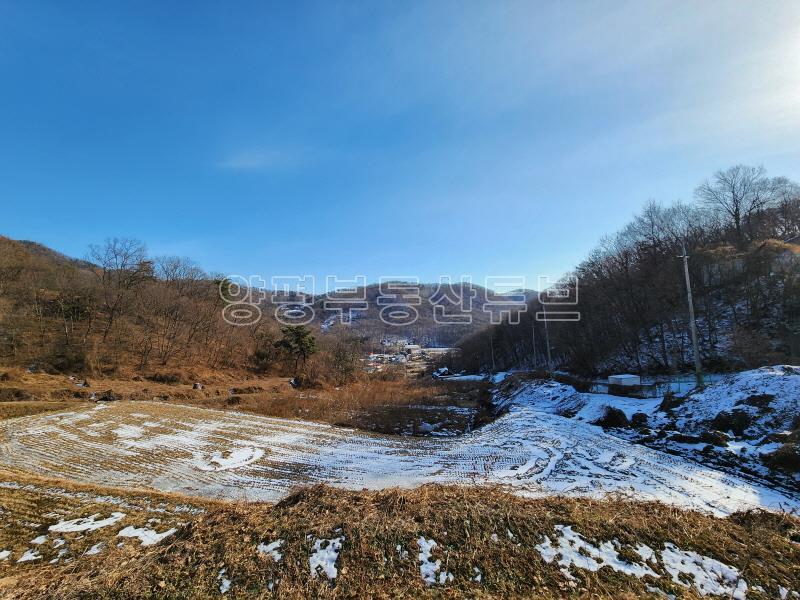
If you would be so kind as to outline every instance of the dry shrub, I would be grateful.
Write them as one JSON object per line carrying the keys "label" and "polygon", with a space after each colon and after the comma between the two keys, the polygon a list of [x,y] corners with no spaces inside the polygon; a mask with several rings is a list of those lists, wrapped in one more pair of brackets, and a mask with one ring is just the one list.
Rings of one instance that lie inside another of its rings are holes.
{"label": "dry shrub", "polygon": [[770,403],[775,400],[775,395],[763,393],[761,394],[755,394],[736,403],[738,405],[746,405],[756,407],[763,413],[771,410]]}
{"label": "dry shrub", "polygon": [[752,423],[752,418],[747,412],[739,410],[735,410],[731,412],[722,411],[712,420],[710,424],[712,428],[725,432],[731,431],[738,436],[742,436],[744,432]]}
{"label": "dry shrub", "polygon": [[143,376],[146,380],[157,383],[162,383],[172,385],[172,384],[185,383],[184,378],[180,373],[174,372],[158,372]]}
{"label": "dry shrub", "polygon": [[800,445],[795,443],[786,443],[773,452],[763,456],[763,461],[771,468],[781,470],[790,473],[800,473]]}
{"label": "dry shrub", "polygon": [[630,422],[625,413],[616,407],[606,406],[604,415],[592,424],[598,425],[604,428],[624,428],[630,426]]}
{"label": "dry shrub", "polygon": [[27,391],[23,389],[14,387],[7,387],[5,388],[0,388],[0,402],[18,401],[23,400],[28,400],[32,398],[32,395]]}
{"label": "dry shrub", "polygon": [[632,415],[631,420],[631,426],[637,428],[646,428],[648,425],[648,414],[641,412],[637,412]]}
{"label": "dry shrub", "polygon": [[700,436],[700,441],[720,447],[726,447],[728,444],[728,436],[724,433],[719,431],[713,430],[708,430],[703,432]]}

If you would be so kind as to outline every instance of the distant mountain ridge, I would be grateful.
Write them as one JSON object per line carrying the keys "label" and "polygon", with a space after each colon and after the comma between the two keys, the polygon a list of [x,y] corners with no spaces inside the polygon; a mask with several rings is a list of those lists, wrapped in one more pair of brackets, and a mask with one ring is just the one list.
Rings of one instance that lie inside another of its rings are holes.
{"label": "distant mountain ridge", "polygon": [[527,310],[527,300],[537,294],[531,290],[516,290],[512,293],[502,294],[473,283],[457,282],[450,285],[396,281],[373,284],[317,295],[312,298],[297,296],[297,302],[291,302],[291,296],[273,292],[267,302],[274,303],[286,303],[282,314],[300,321],[307,321],[313,310],[313,320],[308,324],[325,334],[334,333],[345,327],[360,336],[375,342],[386,339],[403,339],[426,346],[453,346],[462,338],[516,312]]}

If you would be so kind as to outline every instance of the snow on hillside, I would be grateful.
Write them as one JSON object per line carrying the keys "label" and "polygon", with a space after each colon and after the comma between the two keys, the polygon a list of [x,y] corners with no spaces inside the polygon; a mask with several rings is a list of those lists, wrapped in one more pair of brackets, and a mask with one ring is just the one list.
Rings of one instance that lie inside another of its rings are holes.
{"label": "snow on hillside", "polygon": [[732,375],[702,391],[690,394],[684,402],[672,410],[677,417],[676,426],[687,431],[696,432],[707,426],[721,412],[741,411],[749,416],[752,424],[744,430],[746,437],[755,437],[775,431],[782,431],[792,428],[793,422],[800,414],[800,367],[783,365],[761,368]]}
{"label": "snow on hillside", "polygon": [[609,433],[621,438],[686,458],[758,481],[781,485],[793,490],[800,488],[799,474],[767,468],[763,460],[781,448],[783,443],[796,440],[800,417],[800,367],[783,365],[761,368],[728,376],[704,389],[675,400],[671,409],[663,412],[660,399],[634,399],[606,394],[580,393],[571,386],[551,381],[518,381],[502,386],[498,398],[500,407],[526,406],[534,410],[588,424],[597,423],[611,407],[622,411],[629,421],[638,413],[639,424],[610,429]]}
{"label": "snow on hillside", "polygon": [[761,368],[732,375],[700,391],[690,393],[671,410],[671,415],[659,410],[661,399],[646,399],[628,398],[606,394],[580,393],[571,386],[557,382],[536,380],[513,387],[499,397],[501,408],[512,404],[525,405],[540,411],[574,418],[581,421],[592,422],[602,417],[607,406],[622,410],[629,419],[637,412],[648,415],[650,426],[664,425],[671,416],[675,429],[687,433],[698,433],[708,429],[720,413],[745,412],[751,425],[745,429],[745,437],[753,438],[798,427],[795,421],[800,413],[800,367],[781,365]]}
{"label": "snow on hillside", "polygon": [[535,381],[512,389],[500,397],[500,407],[504,408],[514,404],[527,406],[538,411],[561,416],[588,423],[592,423],[604,416],[607,407],[621,409],[629,420],[635,413],[645,413],[652,420],[664,421],[664,415],[658,416],[660,400],[629,398],[604,394],[582,393],[576,391],[572,386],[553,381]]}

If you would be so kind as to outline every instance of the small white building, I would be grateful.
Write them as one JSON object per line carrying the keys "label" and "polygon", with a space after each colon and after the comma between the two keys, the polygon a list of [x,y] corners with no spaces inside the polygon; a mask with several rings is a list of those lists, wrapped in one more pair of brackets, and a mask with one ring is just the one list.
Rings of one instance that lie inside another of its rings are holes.
{"label": "small white building", "polygon": [[631,374],[620,374],[616,375],[610,375],[608,378],[608,385],[632,386],[636,386],[641,385],[641,380],[640,376]]}

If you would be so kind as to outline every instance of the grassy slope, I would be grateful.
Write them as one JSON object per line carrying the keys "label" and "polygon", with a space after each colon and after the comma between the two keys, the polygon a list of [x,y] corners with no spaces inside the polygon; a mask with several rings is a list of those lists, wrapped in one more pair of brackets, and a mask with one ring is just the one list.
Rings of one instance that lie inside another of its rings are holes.
{"label": "grassy slope", "polygon": [[[646,598],[648,582],[680,597],[698,597],[692,589],[673,584],[660,566],[655,568],[663,576],[654,582],[623,576],[605,567],[594,573],[573,568],[574,583],[565,578],[556,565],[545,563],[535,548],[556,524],[573,525],[576,531],[598,542],[615,538],[623,544],[645,543],[658,550],[666,540],[737,567],[751,587],[748,598],[775,597],[779,586],[800,590],[800,546],[790,538],[798,535],[799,521],[791,517],[764,513],[739,514],[723,520],[654,503],[579,500],[560,498],[528,500],[512,496],[498,489],[428,486],[414,490],[391,490],[380,492],[349,492],[320,487],[300,491],[277,505],[201,502],[164,494],[136,493],[74,485],[5,472],[0,480],[32,484],[27,490],[1,490],[4,530],[0,535],[0,544],[12,545],[15,557],[56,518],[43,516],[54,509],[80,516],[124,509],[131,521],[79,536],[65,533],[69,546],[81,549],[105,539],[109,544],[98,556],[80,557],[70,564],[49,565],[45,561],[56,551],[42,546],[45,560],[18,565],[11,561],[0,562],[0,595],[24,598],[132,598],[136,597],[189,598],[219,597],[218,573],[223,567],[232,584],[226,597],[410,597],[559,597]],[[179,532],[154,547],[142,548],[135,541],[117,549],[114,535],[123,524],[142,523],[158,505],[170,507],[180,504],[202,508],[203,514],[161,512],[158,530],[182,522]],[[309,558],[315,538],[331,538],[341,534],[346,538],[337,562],[338,576],[334,584],[309,575]],[[426,587],[420,576],[416,542],[420,535],[439,543],[433,555],[455,579],[444,586]],[[283,559],[277,563],[256,553],[257,543],[284,539]],[[82,502],[61,500],[45,492],[55,485],[65,490],[88,492]],[[143,508],[138,510],[98,502],[97,494],[111,493]],[[472,582],[476,565],[483,573],[482,583]],[[40,530],[18,529],[36,519]],[[751,589],[759,583],[769,592],[761,595]],[[401,560],[396,545],[408,551],[409,557]],[[275,593],[268,592],[269,581],[275,583]]]}

